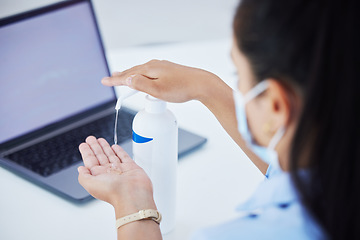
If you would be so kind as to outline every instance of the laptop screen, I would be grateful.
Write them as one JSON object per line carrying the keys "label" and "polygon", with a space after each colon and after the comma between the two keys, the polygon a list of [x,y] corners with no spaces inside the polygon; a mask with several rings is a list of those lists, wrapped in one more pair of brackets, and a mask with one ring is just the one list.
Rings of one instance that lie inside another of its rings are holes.
{"label": "laptop screen", "polygon": [[9,24],[0,27],[0,134],[0,144],[53,123],[57,122],[115,99],[113,89],[102,85],[99,80],[108,74],[107,64],[103,54],[102,45],[98,35],[95,21],[93,17],[91,7],[88,2],[81,2],[69,6]]}

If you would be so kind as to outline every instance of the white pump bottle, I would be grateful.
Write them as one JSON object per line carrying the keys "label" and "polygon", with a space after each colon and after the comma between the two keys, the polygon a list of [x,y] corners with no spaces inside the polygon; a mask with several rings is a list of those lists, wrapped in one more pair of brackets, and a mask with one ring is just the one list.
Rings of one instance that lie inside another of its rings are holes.
{"label": "white pump bottle", "polygon": [[178,128],[176,119],[172,112],[168,110],[164,101],[149,96],[146,96],[145,109],[138,112],[133,121],[133,157],[136,163],[145,170],[152,182],[154,193],[154,199],[158,209],[162,216],[162,221],[160,225],[161,232],[165,234],[171,231],[175,226],[176,190],[177,169],[178,151]]}

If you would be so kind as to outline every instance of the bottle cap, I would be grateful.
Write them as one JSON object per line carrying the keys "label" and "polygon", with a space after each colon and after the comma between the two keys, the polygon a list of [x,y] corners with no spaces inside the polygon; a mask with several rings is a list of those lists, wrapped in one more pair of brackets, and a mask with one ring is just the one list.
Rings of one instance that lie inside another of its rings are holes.
{"label": "bottle cap", "polygon": [[166,109],[166,102],[159,99],[153,97],[149,95],[148,95],[144,98],[146,99],[145,104],[145,110],[150,113],[160,113],[165,111]]}

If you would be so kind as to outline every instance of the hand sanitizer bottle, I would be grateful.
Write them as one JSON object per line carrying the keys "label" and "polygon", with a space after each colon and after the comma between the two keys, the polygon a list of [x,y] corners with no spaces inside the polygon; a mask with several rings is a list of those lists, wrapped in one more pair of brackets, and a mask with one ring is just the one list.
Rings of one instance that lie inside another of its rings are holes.
{"label": "hand sanitizer bottle", "polygon": [[133,158],[138,165],[143,168],[150,178],[153,184],[154,198],[158,210],[162,215],[162,221],[159,226],[163,235],[169,232],[175,227],[176,189],[177,170],[178,150],[178,128],[176,119],[172,112],[167,109],[166,102],[147,95],[144,109],[137,113],[133,121]]}

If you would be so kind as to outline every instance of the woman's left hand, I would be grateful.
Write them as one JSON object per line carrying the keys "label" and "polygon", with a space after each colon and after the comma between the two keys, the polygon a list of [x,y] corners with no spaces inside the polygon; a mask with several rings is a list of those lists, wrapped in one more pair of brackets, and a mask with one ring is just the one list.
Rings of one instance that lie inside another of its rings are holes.
{"label": "woman's left hand", "polygon": [[105,139],[101,138],[97,139],[92,136],[87,138],[85,143],[80,144],[79,149],[81,153],[83,160],[85,166],[78,167],[79,174],[78,179],[80,184],[94,197],[107,202],[114,206],[117,217],[122,217],[139,211],[143,209],[156,209],[153,197],[153,193],[152,184],[149,178],[143,169],[138,166],[120,146],[116,145],[110,146]]}

